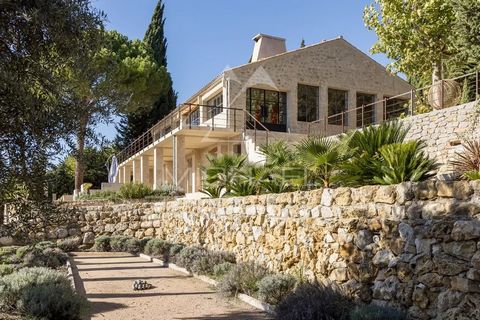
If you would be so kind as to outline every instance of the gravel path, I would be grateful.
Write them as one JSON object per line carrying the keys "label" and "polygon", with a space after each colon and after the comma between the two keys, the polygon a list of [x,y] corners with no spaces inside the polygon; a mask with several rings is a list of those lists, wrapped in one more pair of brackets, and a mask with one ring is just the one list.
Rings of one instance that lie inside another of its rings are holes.
{"label": "gravel path", "polygon": [[[92,306],[91,319],[128,320],[153,319],[254,319],[270,319],[266,315],[250,306],[236,299],[226,299],[221,297],[207,284],[201,281],[170,269],[153,264],[138,257],[123,253],[75,253],[73,257],[75,282],[79,292],[86,294]],[[135,279],[145,279],[155,287],[144,291],[133,291],[132,284]]]}

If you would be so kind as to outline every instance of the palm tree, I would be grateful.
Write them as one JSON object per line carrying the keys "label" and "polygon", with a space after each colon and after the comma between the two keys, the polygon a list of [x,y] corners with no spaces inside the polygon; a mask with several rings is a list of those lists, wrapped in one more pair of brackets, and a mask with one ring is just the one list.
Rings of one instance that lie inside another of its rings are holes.
{"label": "palm tree", "polygon": [[344,144],[336,141],[331,138],[307,138],[299,143],[296,147],[296,151],[299,163],[305,170],[306,175],[304,179],[309,183],[317,184],[318,180],[320,180],[323,187],[330,187],[335,180],[334,176],[345,159],[346,150]]}
{"label": "palm tree", "polygon": [[268,144],[260,146],[260,151],[266,158],[265,167],[282,167],[288,165],[295,160],[295,152],[288,145],[285,141],[279,141]]}
{"label": "palm tree", "polygon": [[204,182],[210,188],[215,187],[223,189],[225,194],[229,194],[231,190],[232,185],[235,179],[238,175],[242,169],[246,162],[246,156],[241,156],[228,154],[224,154],[217,157],[212,155],[207,155],[207,160],[209,161],[209,165],[204,168],[204,170],[206,177]]}

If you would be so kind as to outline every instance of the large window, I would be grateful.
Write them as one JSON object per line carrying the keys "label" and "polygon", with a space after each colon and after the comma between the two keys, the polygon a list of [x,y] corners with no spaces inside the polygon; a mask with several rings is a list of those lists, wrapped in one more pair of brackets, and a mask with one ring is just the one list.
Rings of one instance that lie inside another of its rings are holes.
{"label": "large window", "polygon": [[343,120],[341,113],[348,109],[348,91],[335,89],[330,89],[329,87],[328,92],[328,124],[339,125],[347,125],[348,120],[346,112],[343,115]]}
{"label": "large window", "polygon": [[256,120],[265,124],[280,125],[286,125],[286,93],[282,92],[267,90],[252,88],[247,89],[247,110],[254,116]]}
{"label": "large window", "polygon": [[221,93],[209,100],[207,102],[208,107],[204,107],[206,108],[206,116],[207,120],[210,119],[223,111],[223,94]]}
{"label": "large window", "polygon": [[[356,101],[357,127],[367,126],[375,122],[375,104],[374,106],[375,99],[375,95],[363,93],[356,93]],[[361,109],[363,105],[363,110]]]}
{"label": "large window", "polygon": [[298,111],[297,120],[300,121],[310,122],[318,120],[319,94],[319,87],[300,84],[298,84],[297,96],[298,100]]}
{"label": "large window", "polygon": [[392,98],[384,97],[384,99],[387,99],[385,109],[385,119],[389,120],[398,118],[402,116],[408,115],[409,101],[405,100],[406,99]]}

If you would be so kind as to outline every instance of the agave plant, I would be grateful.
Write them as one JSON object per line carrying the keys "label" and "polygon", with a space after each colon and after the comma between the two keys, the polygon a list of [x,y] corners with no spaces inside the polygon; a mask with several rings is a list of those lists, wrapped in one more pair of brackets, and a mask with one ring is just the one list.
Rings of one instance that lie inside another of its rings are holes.
{"label": "agave plant", "polygon": [[480,140],[475,141],[467,141],[462,144],[464,149],[464,153],[456,153],[456,158],[451,162],[454,168],[464,179],[473,180],[480,179]]}
{"label": "agave plant", "polygon": [[402,143],[395,143],[383,146],[379,150],[380,157],[376,158],[374,167],[376,167],[378,171],[373,178],[374,183],[387,185],[392,184],[397,184],[406,181],[412,181],[414,182],[424,180],[434,175],[438,166],[435,161],[429,158],[424,151],[425,145],[422,141],[410,141]]}
{"label": "agave plant", "polygon": [[316,184],[319,179],[323,187],[329,187],[335,180],[334,176],[345,159],[345,146],[341,143],[328,138],[309,138],[302,141],[296,146],[299,164],[301,164],[306,170],[307,175],[306,180]]}

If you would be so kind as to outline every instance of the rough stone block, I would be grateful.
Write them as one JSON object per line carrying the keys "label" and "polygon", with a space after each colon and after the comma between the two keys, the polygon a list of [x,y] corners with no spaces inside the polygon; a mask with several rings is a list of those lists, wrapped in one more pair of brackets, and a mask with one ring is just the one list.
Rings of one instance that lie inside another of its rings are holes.
{"label": "rough stone block", "polygon": [[480,238],[480,221],[475,220],[471,221],[470,220],[468,221],[455,221],[453,229],[451,235],[453,239],[458,241],[463,240],[467,240],[476,239]]}
{"label": "rough stone block", "polygon": [[472,194],[473,194],[473,190],[468,181],[437,181],[436,185],[438,192],[438,197],[446,197],[455,198],[460,200],[464,200],[469,199]]}
{"label": "rough stone block", "polygon": [[396,188],[393,186],[380,186],[376,192],[374,201],[377,203],[381,203],[394,204],[396,199]]}
{"label": "rough stone block", "polygon": [[451,281],[451,286],[453,290],[456,290],[461,292],[470,293],[480,293],[480,282],[471,280],[466,278],[458,277],[453,277]]}
{"label": "rough stone block", "polygon": [[422,200],[426,200],[435,199],[437,196],[437,191],[435,183],[435,181],[422,181],[424,182],[419,182],[415,187],[415,194],[417,199]]}

